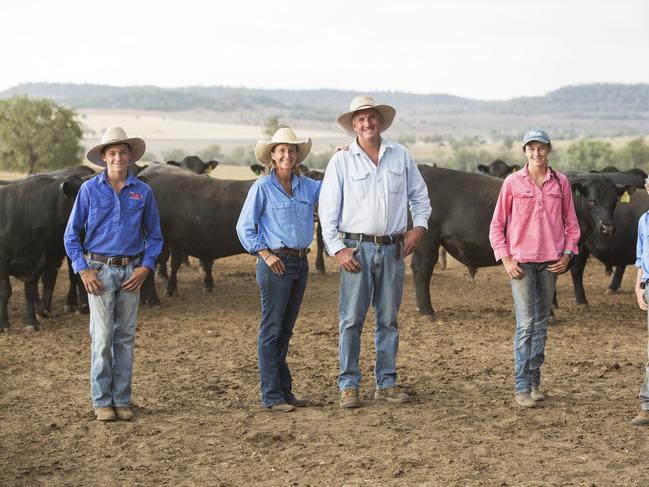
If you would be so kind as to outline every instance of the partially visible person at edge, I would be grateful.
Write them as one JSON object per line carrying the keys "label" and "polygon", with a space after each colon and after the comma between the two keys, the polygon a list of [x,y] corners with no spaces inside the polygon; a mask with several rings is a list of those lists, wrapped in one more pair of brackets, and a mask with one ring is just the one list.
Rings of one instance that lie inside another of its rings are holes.
{"label": "partially visible person at edge", "polygon": [[260,289],[261,299],[261,321],[258,339],[258,355],[262,405],[274,412],[289,412],[306,405],[306,401],[296,397],[292,390],[292,378],[287,362],[287,354],[290,340],[306,287],[309,267],[307,258],[314,231],[313,211],[320,192],[320,182],[300,175],[298,164],[308,156],[312,145],[310,139],[299,141],[291,128],[279,128],[270,141],[260,140],[256,145],[255,154],[258,161],[265,165],[267,174],[256,181],[250,189],[238,220],[236,228],[239,239],[246,250],[257,257],[256,270],[256,281]]}
{"label": "partially visible person at edge", "polygon": [[128,172],[129,165],[140,159],[145,151],[145,142],[139,138],[128,138],[122,127],[110,127],[104,134],[100,144],[87,151],[87,160],[106,169],[82,185],[75,202],[64,235],[66,252],[72,261],[74,271],[79,273],[88,293],[90,312],[91,360],[91,396],[97,419],[101,421],[130,420],[134,415],[131,408],[133,355],[140,287],[149,273],[153,272],[163,244],[157,207],[151,188]]}
{"label": "partially visible person at edge", "polygon": [[546,397],[541,390],[541,369],[547,337],[547,328],[558,274],[566,271],[570,261],[578,251],[580,232],[574,208],[571,185],[565,175],[556,171],[549,166],[548,158],[551,152],[551,142],[544,130],[534,129],[526,133],[521,144],[527,161],[524,168],[508,176],[503,183],[490,226],[489,236],[496,260],[501,260],[505,270],[511,281],[516,320],[514,343],[515,374],[515,402],[522,408],[534,407]]}
{"label": "partially visible person at edge", "polygon": [[[374,306],[376,318],[375,340],[376,358],[374,399],[394,404],[410,402],[410,395],[398,386],[396,364],[399,339],[397,316],[401,301],[404,275],[404,257],[413,253],[426,229],[431,209],[426,185],[413,159],[405,147],[382,137],[381,133],[389,128],[395,117],[395,109],[389,105],[377,104],[370,96],[359,96],[351,101],[350,110],[337,117],[337,123],[344,132],[355,138],[347,150],[338,151],[332,157],[326,169],[319,204],[319,215],[325,244],[330,255],[334,255],[340,266],[339,376],[340,406],[345,409],[361,407],[359,395],[361,377],[359,362],[362,329],[370,304]],[[414,229],[407,230],[409,204]]]}
{"label": "partially visible person at edge", "polygon": [[[649,279],[649,212],[645,212],[640,218],[638,224],[638,229],[636,258],[637,275],[635,288],[635,292],[640,309],[646,312],[648,311],[649,291],[649,285],[646,284]],[[635,426],[645,426],[649,425],[649,360],[645,366],[645,376],[641,387],[639,396],[640,400],[640,412],[630,423]],[[645,188],[649,193],[649,177],[645,182]],[[649,356],[649,344],[648,344],[647,352]],[[649,313],[647,319],[649,325]]]}

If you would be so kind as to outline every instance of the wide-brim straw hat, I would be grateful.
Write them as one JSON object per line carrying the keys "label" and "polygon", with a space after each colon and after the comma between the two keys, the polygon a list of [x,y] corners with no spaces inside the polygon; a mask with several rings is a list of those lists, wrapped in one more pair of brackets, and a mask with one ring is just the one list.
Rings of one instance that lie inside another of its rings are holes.
{"label": "wide-brim straw hat", "polygon": [[271,164],[271,153],[274,147],[279,144],[291,144],[297,146],[297,164],[303,161],[308,155],[311,149],[312,143],[310,138],[300,141],[292,129],[288,128],[279,128],[273,135],[270,141],[264,140],[259,140],[256,145],[255,150],[256,159],[261,163],[267,166]]}
{"label": "wide-brim straw hat", "polygon": [[146,150],[146,145],[143,139],[139,138],[129,138],[123,128],[118,126],[107,128],[102,137],[101,143],[88,150],[86,157],[88,161],[101,167],[106,167],[106,163],[102,159],[102,151],[106,146],[118,144],[128,144],[130,147],[130,153],[129,164],[133,164],[143,156]]}
{"label": "wide-brim straw hat", "polygon": [[344,113],[338,116],[336,120],[338,126],[347,134],[352,136],[356,135],[352,127],[352,120],[355,113],[362,110],[371,109],[377,110],[381,115],[382,119],[381,132],[387,130],[393,122],[397,111],[391,106],[383,104],[376,104],[374,97],[362,95],[353,99],[350,104],[350,111]]}

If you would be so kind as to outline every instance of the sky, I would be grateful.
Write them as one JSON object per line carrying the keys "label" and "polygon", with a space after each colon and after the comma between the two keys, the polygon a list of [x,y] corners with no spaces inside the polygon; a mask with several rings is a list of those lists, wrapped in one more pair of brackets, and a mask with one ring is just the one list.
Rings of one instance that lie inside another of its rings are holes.
{"label": "sky", "polygon": [[25,82],[59,82],[173,87],[201,85],[283,89],[308,89],[329,88],[359,91],[395,91],[449,94],[478,99],[499,100],[522,96],[538,96],[567,85],[601,82],[649,83],[649,0],[464,0],[278,1],[140,0],[101,2],[85,0],[3,0],[0,6],[0,61],[0,91]]}

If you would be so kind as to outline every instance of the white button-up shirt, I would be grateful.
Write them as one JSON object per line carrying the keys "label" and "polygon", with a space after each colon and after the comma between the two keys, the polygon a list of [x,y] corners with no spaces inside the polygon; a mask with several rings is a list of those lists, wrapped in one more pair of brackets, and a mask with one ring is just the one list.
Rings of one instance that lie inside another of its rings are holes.
{"label": "white button-up shirt", "polygon": [[407,216],[408,202],[412,214],[413,226],[420,226],[427,229],[427,223],[431,210],[427,187],[414,161],[404,146],[382,138],[379,153],[379,164],[375,165],[355,140],[350,146],[348,151],[339,151],[334,154],[326,169],[319,200],[319,215],[324,241],[328,251],[332,255],[346,247],[338,233],[345,232],[377,236],[405,234],[407,227]]}

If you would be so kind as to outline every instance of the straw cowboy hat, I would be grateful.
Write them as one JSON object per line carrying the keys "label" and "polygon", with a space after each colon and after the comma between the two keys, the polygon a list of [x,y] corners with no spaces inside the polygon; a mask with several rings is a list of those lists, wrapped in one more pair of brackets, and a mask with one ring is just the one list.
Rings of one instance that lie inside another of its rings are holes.
{"label": "straw cowboy hat", "polygon": [[255,148],[255,156],[259,162],[267,166],[271,164],[271,159],[270,154],[274,147],[279,144],[291,144],[297,146],[297,164],[303,161],[308,155],[311,149],[312,143],[310,137],[300,142],[292,129],[288,128],[279,128],[273,135],[270,141],[262,140],[258,141]]}
{"label": "straw cowboy hat", "polygon": [[382,119],[381,132],[387,130],[393,122],[396,112],[394,108],[388,105],[383,104],[377,105],[373,97],[369,96],[358,96],[351,101],[350,106],[350,111],[344,113],[338,116],[336,120],[339,127],[346,133],[352,136],[356,135],[352,127],[352,118],[357,111],[373,108],[381,114]]}
{"label": "straw cowboy hat", "polygon": [[106,163],[102,159],[102,152],[105,147],[109,145],[120,144],[128,144],[130,147],[130,154],[129,165],[140,159],[144,154],[146,149],[146,145],[143,139],[139,138],[128,138],[123,128],[116,126],[107,129],[103,135],[100,144],[90,149],[86,154],[86,158],[92,163],[102,167],[106,167]]}

